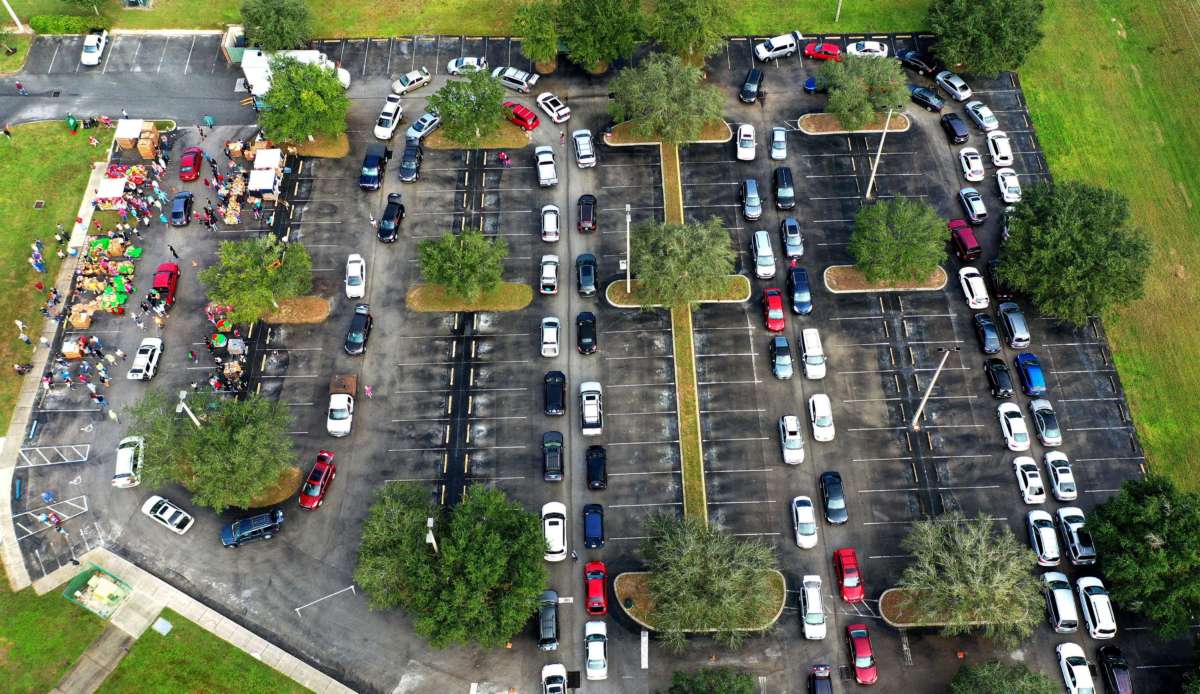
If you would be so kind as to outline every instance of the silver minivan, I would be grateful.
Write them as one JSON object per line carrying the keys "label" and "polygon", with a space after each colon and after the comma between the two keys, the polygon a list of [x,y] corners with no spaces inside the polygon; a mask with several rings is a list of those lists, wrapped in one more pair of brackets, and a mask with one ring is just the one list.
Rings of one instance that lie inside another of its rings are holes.
{"label": "silver minivan", "polygon": [[1018,304],[1011,302],[1000,303],[997,308],[1000,320],[999,322],[1011,349],[1024,349],[1030,346],[1031,338],[1025,316]]}
{"label": "silver minivan", "polygon": [[1060,572],[1047,572],[1042,574],[1042,587],[1046,602],[1047,617],[1054,631],[1058,633],[1074,633],[1078,630],[1079,619],[1070,584],[1066,575]]}
{"label": "silver minivan", "polygon": [[826,374],[826,357],[824,353],[818,329],[814,328],[807,328],[802,330],[801,337],[801,348],[805,377],[814,380],[819,380],[824,378]]}
{"label": "silver minivan", "polygon": [[754,232],[751,248],[755,262],[755,276],[760,279],[770,279],[775,277],[776,271],[776,261],[768,232],[764,230],[759,230]]}

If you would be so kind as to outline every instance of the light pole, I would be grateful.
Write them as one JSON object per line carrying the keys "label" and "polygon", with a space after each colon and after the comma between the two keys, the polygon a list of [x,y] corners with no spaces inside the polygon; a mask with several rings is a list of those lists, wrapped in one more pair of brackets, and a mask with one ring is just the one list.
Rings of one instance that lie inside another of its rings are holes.
{"label": "light pole", "polygon": [[631,217],[630,212],[631,208],[629,204],[625,204],[625,211],[626,233],[626,293],[628,296],[631,292],[631,280],[630,233]]}
{"label": "light pole", "polygon": [[193,423],[198,429],[201,428],[201,424],[185,401],[189,391],[183,390],[179,390],[179,402],[176,408],[176,413],[186,413]]}
{"label": "light pole", "polygon": [[427,532],[425,540],[427,544],[431,545],[436,555],[438,552],[438,546],[433,532],[434,522],[434,518],[429,517],[426,524],[427,528]]}
{"label": "light pole", "polygon": [[835,23],[839,22],[840,16],[842,5],[842,0],[838,0],[837,7],[835,15]]}
{"label": "light pole", "polygon": [[8,0],[3,0],[3,3],[16,27],[17,34],[24,32],[24,28],[19,20],[18,16],[14,11]]}
{"label": "light pole", "polygon": [[951,349],[940,347],[938,351],[943,353],[942,358],[922,399],[915,413],[910,425],[913,431],[920,431],[921,427],[918,421],[929,398],[939,376],[948,358],[951,353],[960,351],[960,347],[955,347]]}
{"label": "light pole", "polygon": [[885,122],[885,126],[881,138],[877,152],[872,165],[871,173],[865,197],[868,200],[872,199],[873,187],[876,175],[876,171],[881,157],[882,151],[890,123],[890,119],[892,115],[893,109],[889,108]]}

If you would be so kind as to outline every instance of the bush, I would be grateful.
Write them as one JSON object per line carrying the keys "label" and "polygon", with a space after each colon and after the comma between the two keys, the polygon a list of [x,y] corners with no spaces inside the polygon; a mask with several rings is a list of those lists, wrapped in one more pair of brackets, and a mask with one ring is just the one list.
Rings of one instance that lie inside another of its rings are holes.
{"label": "bush", "polygon": [[43,34],[86,34],[91,28],[108,28],[109,20],[105,17],[62,15],[38,15],[30,18],[29,25],[35,32]]}

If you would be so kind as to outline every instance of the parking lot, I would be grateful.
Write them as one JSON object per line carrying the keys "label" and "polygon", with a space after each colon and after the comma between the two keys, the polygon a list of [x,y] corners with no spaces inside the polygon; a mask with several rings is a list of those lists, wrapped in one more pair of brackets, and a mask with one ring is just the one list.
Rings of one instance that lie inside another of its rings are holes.
{"label": "parking lot", "polygon": [[[545,662],[581,668],[581,563],[550,564],[551,586],[571,602],[560,609],[563,644],[557,654],[537,653],[531,629],[504,651],[428,650],[399,612],[372,612],[352,583],[358,534],[375,489],[388,480],[418,481],[437,499],[452,498],[467,484],[493,484],[534,512],[554,500],[568,505],[569,544],[584,562],[600,558],[613,574],[640,566],[645,517],[682,509],[671,327],[666,312],[620,310],[576,292],[574,261],[584,251],[597,255],[601,280],[618,277],[625,254],[626,209],[633,223],[664,218],[657,148],[599,146],[597,167],[579,170],[558,130],[601,129],[609,123],[605,85],[565,65],[537,85],[565,97],[574,117],[561,127],[544,121],[506,168],[492,151],[425,151],[420,180],[408,185],[389,172],[380,191],[359,191],[356,176],[390,77],[426,65],[435,83],[403,98],[405,128],[419,116],[453,56],[485,54],[491,64],[528,68],[516,40],[460,36],[324,41],[318,46],[361,80],[351,88],[350,154],[341,160],[305,160],[291,178],[289,235],[312,253],[317,292],[332,301],[331,319],[316,326],[272,326],[261,337],[260,392],[289,404],[300,465],[324,448],[336,452],[340,472],[327,503],[315,514],[292,511],[278,540],[217,554],[216,527],[238,515],[197,511],[197,531],[162,541],[136,512],[134,496],[113,494],[108,486],[116,428],[88,412],[66,415],[36,441],[53,460],[84,457],[86,472],[75,481],[74,464],[56,465],[53,473],[30,468],[30,493],[51,487],[86,511],[71,527],[71,543],[26,553],[30,567],[103,542],[362,690],[417,691],[482,683],[484,690],[529,689]],[[739,251],[740,271],[753,276],[749,244],[755,229],[775,233],[784,215],[800,221],[815,307],[811,316],[788,315],[785,334],[795,348],[801,328],[818,327],[829,362],[824,380],[773,378],[759,303],[705,305],[695,311],[695,352],[710,522],[732,533],[773,543],[790,586],[811,572],[823,576],[831,630],[821,643],[801,640],[793,595],[773,632],[731,653],[702,640],[680,657],[651,644],[643,662],[641,635],[614,618],[610,622],[610,679],[586,686],[589,691],[650,692],[667,684],[672,670],[713,662],[750,668],[770,691],[799,691],[809,663],[848,664],[840,629],[859,620],[869,624],[886,689],[939,692],[958,666],[958,648],[974,663],[994,654],[987,642],[892,631],[878,619],[877,597],[898,580],[907,560],[899,544],[913,521],[949,510],[988,514],[1024,539],[1024,513],[984,375],[968,309],[955,278],[940,292],[831,295],[819,280],[827,265],[851,262],[846,249],[854,215],[862,205],[879,136],[805,136],[794,130],[798,116],[823,109],[824,97],[805,95],[799,87],[820,65],[798,57],[766,63],[768,104],[745,105],[735,99],[758,38],[735,38],[707,64],[708,80],[728,91],[727,121],[754,124],[761,144],[755,162],[736,161],[733,144],[686,145],[680,155],[686,218],[719,217]],[[1141,472],[1142,459],[1100,324],[1074,329],[1037,316],[1022,302],[1032,319],[1033,351],[1041,358],[1086,512]],[[403,296],[419,279],[417,243],[462,229],[480,229],[509,243],[504,279],[536,284],[542,254],[560,256],[559,292],[515,313],[420,314],[407,310]],[[947,218],[963,216],[955,196],[962,183],[956,156],[932,115],[910,109],[911,130],[887,135],[874,186],[878,199],[902,196],[925,199]],[[225,71],[210,37],[118,37],[101,71]],[[1022,185],[1048,174],[1015,77],[970,81],[1012,138]],[[1157,641],[1134,617],[1121,612],[1119,644],[1137,667],[1138,689],[1167,691],[1191,655],[1185,643]],[[846,485],[851,522],[837,528],[821,523],[818,549],[800,550],[793,543],[789,504],[797,494],[821,499],[816,477],[824,470],[840,471]],[[342,342],[355,302],[343,296],[342,275],[348,253],[361,253],[368,265],[367,297],[375,323],[365,357],[344,355]],[[361,390],[351,436],[335,440],[324,432],[331,374],[357,373]],[[866,578],[868,601],[854,607],[837,600],[830,556],[837,547],[855,547]],[[594,379],[604,387],[603,435],[584,438],[578,426],[578,384]],[[781,463],[776,421],[784,414],[798,414],[805,426],[806,461],[797,467]],[[541,480],[541,437],[546,430],[564,433],[568,468],[561,484]],[[831,398],[838,436],[830,443],[815,443],[808,430],[807,401],[816,392]],[[370,219],[380,217],[389,193],[401,193],[407,212],[396,244],[379,243]],[[1042,627],[1016,656],[1054,677],[1053,645],[1066,639]],[[603,549],[583,550],[580,515],[586,503],[604,504],[607,542]],[[989,167],[981,190],[993,219],[979,229],[987,260],[999,250],[999,203]],[[543,414],[542,376],[553,369],[567,374],[566,416]],[[795,175],[798,205],[778,211],[768,190],[772,167],[783,164]],[[763,218],[751,223],[742,218],[736,189],[745,177],[755,177],[766,193]],[[574,320],[581,310],[597,314],[600,350],[588,356],[574,350]],[[582,462],[589,444],[607,448],[608,488],[588,491]],[[540,189],[532,159],[533,145],[554,145],[560,184]],[[539,323],[554,315],[566,326],[559,357],[538,356]],[[598,232],[576,232],[576,200],[585,192],[598,196]],[[562,240],[545,244],[538,234],[541,207],[549,203],[562,209]],[[775,126],[789,129],[787,160],[771,162],[762,146]],[[916,432],[907,426],[943,354],[949,356]],[[189,366],[176,347],[163,374],[173,386],[187,384]],[[73,72],[77,65],[34,44],[48,73]],[[174,345],[195,343],[203,325],[167,328]],[[925,48],[928,36],[882,36],[892,49]],[[783,262],[774,280],[752,280],[755,295],[783,284]],[[194,253],[216,254],[211,238],[190,239]],[[184,283],[198,305],[201,290],[191,272]],[[815,38],[847,45],[857,36]],[[1097,644],[1073,634],[1091,655]]]}

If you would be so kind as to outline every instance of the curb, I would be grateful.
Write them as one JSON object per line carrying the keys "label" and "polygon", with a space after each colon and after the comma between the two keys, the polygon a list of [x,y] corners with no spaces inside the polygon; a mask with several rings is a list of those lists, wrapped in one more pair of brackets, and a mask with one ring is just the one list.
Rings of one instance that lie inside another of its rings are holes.
{"label": "curb", "polygon": [[935,287],[920,286],[890,287],[865,289],[834,289],[829,285],[828,273],[835,268],[852,267],[854,265],[833,265],[826,268],[822,274],[822,281],[827,291],[834,294],[862,294],[892,292],[909,292],[940,291],[946,287],[949,277],[948,273],[940,266],[936,269],[941,273],[941,282]]}
{"label": "curb", "polygon": [[[880,133],[884,132],[883,128],[872,129],[852,130],[822,131],[818,132],[809,130],[804,127],[805,119],[811,116],[822,115],[828,115],[823,112],[819,113],[805,114],[800,116],[797,122],[797,129],[806,135],[815,136]],[[893,122],[897,121],[898,117],[904,119],[904,127],[894,127],[888,126],[887,133],[901,133],[906,132],[912,128],[912,119],[902,112],[893,116]]]}

